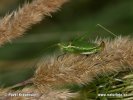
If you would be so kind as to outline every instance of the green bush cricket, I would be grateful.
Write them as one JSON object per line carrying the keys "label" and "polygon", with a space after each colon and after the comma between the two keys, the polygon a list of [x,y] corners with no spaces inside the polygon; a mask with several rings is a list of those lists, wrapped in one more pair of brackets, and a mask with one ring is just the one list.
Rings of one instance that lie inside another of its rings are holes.
{"label": "green bush cricket", "polygon": [[[71,53],[85,55],[89,55],[97,53],[102,51],[103,49],[104,51],[105,46],[105,42],[104,41],[100,41],[102,42],[98,45],[99,44],[89,42],[89,43],[83,40],[86,35],[85,33],[85,35],[79,38],[78,38],[75,40],[71,42],[67,43],[58,43],[57,45],[59,46],[60,50],[64,52],[65,53]],[[96,25],[102,28],[106,31],[115,36],[116,37],[118,36],[116,35],[101,25],[99,24]]]}
{"label": "green bush cricket", "polygon": [[[87,45],[87,42],[85,46],[85,43],[86,42],[82,42],[79,44],[78,45],[70,42],[71,43],[58,43],[58,45],[61,50],[62,51],[66,53],[73,53],[77,54],[88,55],[100,52],[101,51],[104,49],[105,45],[104,41],[103,41],[98,45],[99,44],[89,43]],[[82,43],[84,43],[83,45],[79,45]]]}
{"label": "green bush cricket", "polygon": [[86,34],[84,34],[84,35],[76,39],[71,42],[63,43],[59,43],[57,44],[60,50],[64,52],[64,54],[59,56],[58,56],[57,60],[60,56],[62,56],[67,53],[77,54],[84,55],[88,56],[92,54],[95,54],[103,50],[105,46],[105,44],[103,40],[100,44],[98,44],[94,43],[85,41],[84,39],[86,36]]}

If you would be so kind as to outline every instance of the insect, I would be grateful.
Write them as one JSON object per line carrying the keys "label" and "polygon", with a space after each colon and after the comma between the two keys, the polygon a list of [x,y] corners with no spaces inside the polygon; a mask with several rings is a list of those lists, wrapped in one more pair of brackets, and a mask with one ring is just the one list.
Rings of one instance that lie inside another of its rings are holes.
{"label": "insect", "polygon": [[[89,43],[85,41],[84,40],[84,39],[86,35],[87,34],[83,35],[83,36],[78,38],[71,42],[65,43],[59,43],[57,44],[59,47],[61,51],[65,52],[65,54],[68,53],[73,53],[77,54],[88,55],[86,56],[100,52],[103,50],[104,50],[105,46],[105,42],[103,41],[102,40],[100,44],[98,44],[90,42]],[[112,32],[107,29],[101,25],[99,24],[96,25],[98,26],[104,29],[104,30],[108,32],[116,37],[118,36],[116,35]]]}
{"label": "insect", "polygon": [[99,52],[103,50],[105,46],[105,44],[103,40],[99,45],[94,43],[87,43],[82,41],[82,42],[75,44],[71,42],[69,43],[58,43],[58,45],[61,50],[62,51],[66,53],[72,53],[86,55],[94,54]]}
{"label": "insect", "polygon": [[71,42],[63,43],[59,43],[57,44],[60,49],[60,50],[64,52],[65,53],[57,57],[57,61],[59,57],[65,55],[66,53],[79,54],[88,56],[92,54],[95,54],[103,50],[105,46],[105,44],[103,40],[100,44],[98,44],[94,43],[85,41],[85,38],[87,34],[85,34],[82,36],[77,38]]}

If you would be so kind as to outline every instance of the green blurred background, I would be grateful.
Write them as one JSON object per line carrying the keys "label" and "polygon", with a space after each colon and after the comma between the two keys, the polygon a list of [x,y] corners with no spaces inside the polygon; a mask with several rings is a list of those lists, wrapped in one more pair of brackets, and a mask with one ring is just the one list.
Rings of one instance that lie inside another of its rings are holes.
{"label": "green blurred background", "polygon": [[[6,44],[0,48],[0,86],[9,86],[23,81],[27,79],[33,75],[34,73],[37,62],[43,57],[51,56],[55,55],[55,50],[56,49],[52,48],[46,49],[49,47],[59,42],[67,41],[71,39],[76,37],[79,33],[80,34],[88,33],[88,38],[90,39],[94,39],[97,37],[111,37],[111,35],[107,32],[100,28],[95,25],[100,24],[104,26],[113,32],[117,35],[132,35],[133,31],[132,26],[133,28],[133,0],[70,0],[70,2],[64,5],[61,10],[56,13],[54,13],[52,17],[46,17],[43,21],[38,24],[35,25],[25,33],[28,33],[22,37],[15,40],[11,43]],[[29,1],[30,2],[32,0],[0,0],[0,14],[1,18],[6,14],[12,11],[17,9],[20,5],[21,7],[25,1]]]}

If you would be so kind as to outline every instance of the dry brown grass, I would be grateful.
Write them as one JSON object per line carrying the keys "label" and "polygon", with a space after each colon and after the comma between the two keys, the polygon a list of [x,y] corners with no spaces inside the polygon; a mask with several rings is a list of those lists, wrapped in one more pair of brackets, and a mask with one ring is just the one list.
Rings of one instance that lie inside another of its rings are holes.
{"label": "dry brown grass", "polygon": [[2,19],[0,21],[0,45],[1,45],[9,41],[9,43],[12,39],[22,36],[25,32],[30,27],[34,24],[38,23],[39,22],[46,16],[51,16],[51,13],[56,12],[67,0],[33,0],[33,2],[29,3],[25,3],[22,8],[19,8],[18,11],[12,12],[12,13],[7,15]]}
{"label": "dry brown grass", "polygon": [[[45,94],[40,92],[37,88],[33,87],[27,87],[21,90],[14,91],[6,89],[1,89],[0,94],[0,100],[68,100],[66,99],[74,97],[78,94],[74,93],[69,93],[69,91],[67,90],[52,90]],[[19,93],[26,95],[27,94],[32,94],[32,96],[19,96]],[[15,94],[18,96],[10,96],[14,94]]]}
{"label": "dry brown grass", "polygon": [[[34,82],[40,89],[44,89],[41,87],[52,87],[57,85],[70,84],[74,83],[81,84],[85,84],[92,81],[92,80],[100,75],[109,74],[119,72],[126,69],[132,69],[133,67],[133,45],[133,40],[128,37],[119,37],[114,40],[107,40],[109,39],[104,40],[106,44],[106,45],[105,49],[101,52],[97,54],[90,55],[89,57],[83,56],[85,55],[80,55],[68,54],[63,57],[63,59],[58,61],[57,58],[58,57],[52,57],[51,59],[42,61],[39,65],[38,63],[38,68],[35,75]],[[99,39],[97,42],[98,43],[100,43]]]}
{"label": "dry brown grass", "polygon": [[[133,40],[129,37],[119,37],[113,40],[105,39],[106,46],[104,50],[101,52],[100,53],[91,55],[87,57],[83,55],[78,55],[68,54],[58,60],[57,61],[57,56],[46,59],[39,62],[41,63],[38,64],[36,72],[33,78],[33,85],[34,89],[30,88],[33,93],[35,92],[42,96],[40,97],[39,95],[39,100],[41,100],[41,98],[49,98],[44,100],[67,100],[70,98],[68,97],[73,97],[77,94],[73,93],[71,93],[67,90],[61,90],[56,87],[61,87],[67,84],[71,84],[75,83],[80,85],[83,84],[87,84],[91,82],[97,77],[101,76],[102,75],[108,75],[118,73],[125,70],[132,70],[133,62]],[[100,43],[101,40],[98,40],[94,42]],[[34,99],[36,100],[36,96]],[[24,90],[20,91],[21,92]]]}
{"label": "dry brown grass", "polygon": [[[67,100],[72,97],[73,97],[78,94],[72,93],[70,93],[69,90],[59,90],[55,87],[60,87],[67,84],[74,84],[72,83],[81,84],[85,84],[93,81],[94,79],[95,78],[105,74],[109,74],[116,73],[120,72],[120,71],[129,69],[132,70],[133,66],[133,40],[129,37],[118,37],[113,40],[106,39],[104,40],[106,44],[105,48],[103,51],[96,54],[93,54],[87,57],[83,55],[80,55],[68,54],[58,60],[57,61],[57,56],[46,59],[42,61],[37,65],[37,69],[32,81],[34,84],[30,87],[26,87],[21,90],[13,91],[15,90],[7,89],[1,89],[0,92],[0,99],[3,100],[36,100]],[[0,45],[1,45],[9,41],[22,35],[30,26],[39,22],[46,16],[51,16],[51,12],[52,13],[58,10],[62,4],[66,2],[68,0],[32,0],[34,1],[29,4],[27,3],[21,8],[17,11],[10,14],[1,19],[0,28]],[[37,96],[30,97],[26,97],[20,96],[16,97],[6,96],[9,93],[28,93],[37,94]],[[95,42],[100,44],[101,40],[97,40]]]}

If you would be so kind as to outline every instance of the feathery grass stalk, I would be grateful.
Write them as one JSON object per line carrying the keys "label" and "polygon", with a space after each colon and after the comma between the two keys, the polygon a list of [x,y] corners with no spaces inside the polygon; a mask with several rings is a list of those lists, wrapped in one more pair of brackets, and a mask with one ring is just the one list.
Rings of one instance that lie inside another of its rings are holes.
{"label": "feathery grass stalk", "polygon": [[[14,90],[2,89],[0,91],[0,100],[68,100],[68,98],[72,98],[76,96],[78,94],[76,93],[71,93],[67,90],[52,90],[50,91],[46,94],[41,93],[36,87],[32,86],[30,87],[26,87],[21,90],[13,91]],[[34,96],[11,96],[11,94],[20,94],[18,93],[24,94],[28,94],[26,93],[31,94]]]}
{"label": "feathery grass stalk", "polygon": [[[38,63],[38,68],[35,75],[34,82],[40,89],[43,89],[43,87],[53,87],[57,85],[70,84],[76,83],[77,84],[85,84],[90,82],[95,78],[100,76],[98,75],[110,74],[119,72],[123,70],[129,69],[133,69],[133,45],[133,40],[128,37],[119,37],[111,41],[107,39],[108,40],[104,40],[106,44],[106,45],[105,49],[101,52],[100,53],[91,55],[87,57],[83,55],[80,55],[68,54],[63,57],[63,59],[58,61],[56,57],[51,59],[48,61],[44,61],[39,64]],[[100,39],[99,41],[95,41],[98,43],[100,43]]]}
{"label": "feathery grass stalk", "polygon": [[10,13],[12,14],[7,15],[2,19],[0,21],[0,45],[4,44],[4,43],[9,41],[9,42],[13,39],[21,36],[30,26],[39,22],[46,16],[51,16],[51,13],[56,12],[67,0],[34,0],[29,4],[30,3],[25,3],[22,8],[21,8],[17,11]]}
{"label": "feathery grass stalk", "polygon": [[[111,40],[106,39],[104,40],[106,44],[105,50],[97,54],[94,54],[87,57],[83,55],[78,55],[68,54],[63,57],[63,60],[62,58],[58,60],[57,61],[57,57],[54,57],[49,60],[46,61],[44,60],[39,63],[38,66],[37,70],[33,78],[33,82],[34,90],[31,88],[32,90],[42,96],[38,99],[47,97],[51,98],[47,100],[55,100],[55,94],[58,99],[57,100],[62,97],[62,95],[59,94],[63,92],[59,92],[58,87],[62,87],[69,84],[76,84],[77,89],[76,90],[72,88],[70,90],[65,96],[63,93],[63,97],[65,97],[68,93],[69,97],[72,95],[72,97],[76,95],[73,94],[79,94],[76,99],[71,99],[74,100],[88,100],[88,98],[94,100],[99,99],[104,100],[108,98],[113,99],[128,99],[132,98],[133,88],[132,90],[133,84],[132,75],[133,73],[129,73],[133,68],[133,41],[131,38],[127,37],[118,37],[117,39]],[[111,96],[107,97],[106,96],[100,97],[99,98],[98,93],[119,93],[117,92],[127,94],[129,95],[113,97],[115,96]],[[100,43],[100,39],[95,42]],[[58,97],[57,93],[61,96]],[[65,100],[66,99],[62,99],[60,100]],[[54,92],[52,91],[56,91],[56,93]]]}

